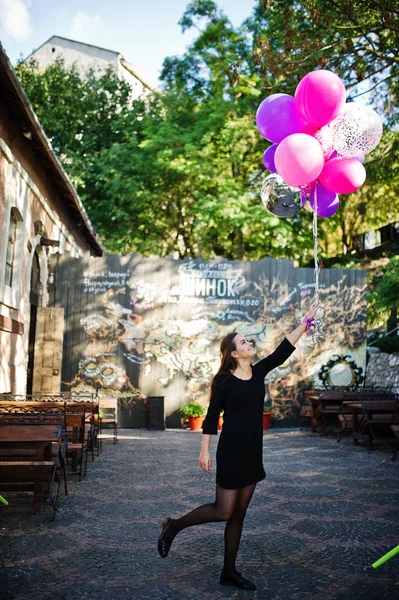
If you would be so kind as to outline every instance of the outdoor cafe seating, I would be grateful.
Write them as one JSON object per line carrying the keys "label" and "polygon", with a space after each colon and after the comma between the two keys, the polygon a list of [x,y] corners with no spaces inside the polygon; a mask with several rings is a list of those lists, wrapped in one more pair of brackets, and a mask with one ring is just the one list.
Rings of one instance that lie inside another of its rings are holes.
{"label": "outdoor cafe seating", "polygon": [[338,434],[337,442],[341,441],[343,435],[348,433],[352,438],[354,444],[363,443],[369,452],[380,444],[393,447],[392,461],[395,459],[399,442],[399,395],[388,389],[370,389],[364,388],[358,391],[308,390],[303,392],[300,404],[301,429],[308,418],[312,429],[320,435]]}
{"label": "outdoor cafe seating", "polygon": [[[38,394],[26,395],[0,394],[0,495],[13,499],[19,505],[25,500],[25,504],[36,510],[45,504],[51,504],[54,519],[57,510],[62,479],[64,481],[65,494],[68,495],[67,480],[67,469],[72,474],[77,474],[80,480],[87,474],[88,456],[93,461],[102,449],[100,432],[101,428],[100,406],[99,399],[92,394],[80,394],[61,393],[57,394]],[[115,417],[114,432],[115,437],[116,421]]]}

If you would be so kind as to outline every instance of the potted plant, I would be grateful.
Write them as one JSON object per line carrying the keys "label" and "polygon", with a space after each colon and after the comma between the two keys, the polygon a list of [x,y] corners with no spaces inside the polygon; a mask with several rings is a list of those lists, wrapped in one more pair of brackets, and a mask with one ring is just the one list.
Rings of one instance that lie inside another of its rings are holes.
{"label": "potted plant", "polygon": [[204,406],[198,403],[192,402],[187,404],[180,409],[180,415],[184,418],[188,418],[189,422],[189,426],[190,430],[201,430],[203,421],[206,410]]}

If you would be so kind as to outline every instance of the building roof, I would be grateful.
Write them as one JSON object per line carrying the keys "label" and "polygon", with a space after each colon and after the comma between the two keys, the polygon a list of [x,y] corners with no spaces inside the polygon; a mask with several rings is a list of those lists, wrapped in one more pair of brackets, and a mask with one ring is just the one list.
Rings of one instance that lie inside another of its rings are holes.
{"label": "building roof", "polygon": [[84,42],[82,42],[61,36],[54,35],[44,42],[29,55],[24,59],[24,62],[28,61],[30,57],[37,52],[37,51],[48,43],[55,39],[59,39],[78,44],[101,50],[115,54],[116,57],[121,54],[120,52],[101,47],[91,44]]}
{"label": "building roof", "polygon": [[119,64],[123,67],[141,83],[144,87],[153,92],[156,91],[147,83],[146,83],[140,75],[138,75],[136,71],[129,61],[128,62],[121,52],[112,50],[84,42],[79,41],[64,37],[63,36],[53,35],[36,49],[29,55],[25,58],[23,62],[28,62],[31,57],[41,48],[52,41],[57,39],[62,40],[83,46],[85,46],[114,54],[117,59],[119,56]]}
{"label": "building roof", "polygon": [[101,256],[105,250],[99,238],[95,232],[75,188],[54,152],[51,144],[43,130],[37,117],[3,48],[0,42],[0,75],[2,99],[12,114],[16,115],[22,133],[31,133],[29,138],[37,156],[47,173],[50,180],[67,207],[73,215],[82,234],[91,247],[94,255]]}

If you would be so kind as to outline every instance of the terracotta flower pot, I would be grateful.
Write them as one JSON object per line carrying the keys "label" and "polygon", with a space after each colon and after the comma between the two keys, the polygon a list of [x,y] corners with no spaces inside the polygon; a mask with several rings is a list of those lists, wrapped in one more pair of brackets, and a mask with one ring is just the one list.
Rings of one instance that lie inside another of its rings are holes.
{"label": "terracotta flower pot", "polygon": [[270,411],[266,412],[263,412],[263,430],[267,430],[269,428],[271,416],[272,416],[272,412]]}
{"label": "terracotta flower pot", "polygon": [[196,417],[192,416],[188,416],[189,422],[189,426],[190,430],[196,431],[201,430],[203,422],[205,417],[203,416]]}
{"label": "terracotta flower pot", "polygon": [[218,431],[222,430],[223,422],[223,416],[219,416],[217,429]]}

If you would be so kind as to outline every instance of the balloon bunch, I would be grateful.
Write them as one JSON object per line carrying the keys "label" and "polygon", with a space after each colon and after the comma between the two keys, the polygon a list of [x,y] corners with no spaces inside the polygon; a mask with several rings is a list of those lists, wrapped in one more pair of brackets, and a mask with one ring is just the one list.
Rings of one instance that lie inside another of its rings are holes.
{"label": "balloon bunch", "polygon": [[[360,188],[366,179],[366,171],[363,165],[365,155],[373,150],[379,143],[383,130],[381,120],[375,111],[354,102],[346,103],[346,91],[342,80],[333,72],[326,70],[318,70],[307,74],[298,84],[294,97],[281,93],[273,94],[262,101],[257,110],[256,119],[257,128],[262,136],[274,144],[264,151],[263,164],[272,174],[265,178],[261,191],[261,198],[267,210],[278,217],[292,217],[306,204],[308,196],[313,215],[314,260],[315,268],[315,302],[319,302],[319,274],[317,216],[325,218],[334,215],[339,207],[338,194],[348,194]],[[316,321],[309,345],[314,346],[323,335],[322,313]]]}
{"label": "balloon bunch", "polygon": [[[367,178],[363,164],[365,155],[376,147],[382,137],[382,123],[376,112],[372,109],[353,102],[346,103],[346,91],[342,80],[331,71],[318,70],[307,74],[298,84],[294,97],[287,94],[274,94],[264,99],[258,108],[256,116],[256,124],[261,135],[273,143],[263,154],[263,163],[267,169],[281,178],[269,176],[268,183],[261,196],[268,210],[279,217],[290,217],[301,209],[309,194],[310,206],[320,217],[331,217],[339,208],[338,194],[347,194],[358,190]],[[282,210],[282,202],[268,202],[267,192],[274,183],[285,186],[286,195],[296,195],[302,189],[302,201],[295,204],[297,210]]]}

